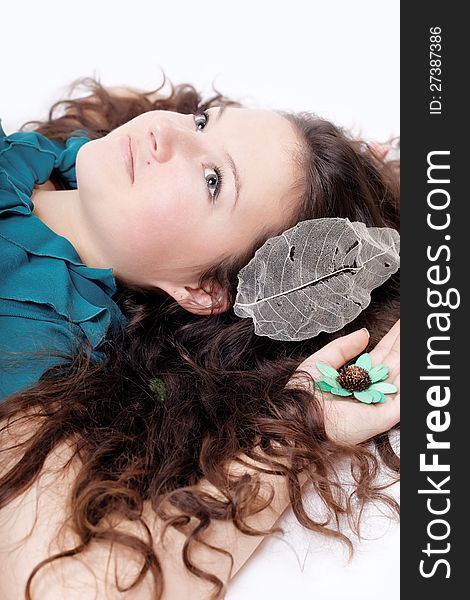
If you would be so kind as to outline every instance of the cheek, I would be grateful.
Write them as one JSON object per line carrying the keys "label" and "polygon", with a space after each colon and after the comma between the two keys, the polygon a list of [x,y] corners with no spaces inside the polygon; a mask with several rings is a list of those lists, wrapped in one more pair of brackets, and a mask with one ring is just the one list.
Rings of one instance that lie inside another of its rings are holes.
{"label": "cheek", "polygon": [[158,262],[183,264],[187,263],[193,253],[198,251],[200,246],[198,238],[204,235],[204,228],[207,224],[202,211],[191,205],[191,199],[187,197],[187,191],[180,189],[173,189],[170,194],[160,185],[158,190],[136,194],[133,191],[132,198],[121,197],[121,213],[115,223],[115,229],[125,231],[124,237],[128,246],[134,255],[151,258],[158,257]]}
{"label": "cheek", "polygon": [[137,260],[143,269],[149,269],[157,263],[182,266],[215,260],[224,252],[234,234],[233,229],[224,232],[225,223],[221,211],[219,220],[217,210],[213,212],[210,206],[210,200],[204,196],[204,185],[195,190],[199,171],[190,177],[180,178],[181,165],[176,165],[174,169],[166,168],[141,174],[141,179],[132,186],[119,169],[120,163],[107,152],[109,148],[98,143],[106,140],[102,138],[88,143],[81,148],[77,156],[76,168],[80,194],[90,229],[103,245],[113,249],[113,255],[130,264]]}
{"label": "cheek", "polygon": [[181,178],[178,173],[181,173],[182,169],[171,169],[165,166],[150,178],[143,182],[139,196],[136,201],[136,205],[139,209],[141,219],[146,219],[151,226],[157,229],[162,237],[170,239],[173,234],[177,239],[186,238],[189,232],[204,229],[210,216],[210,211],[204,204],[204,197],[201,189],[195,190],[192,182],[196,177],[189,177]]}

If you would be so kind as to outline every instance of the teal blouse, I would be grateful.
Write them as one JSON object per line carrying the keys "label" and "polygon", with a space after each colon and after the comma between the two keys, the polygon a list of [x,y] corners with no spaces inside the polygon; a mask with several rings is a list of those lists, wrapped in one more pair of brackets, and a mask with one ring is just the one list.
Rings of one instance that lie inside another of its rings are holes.
{"label": "teal blouse", "polygon": [[[78,150],[89,141],[82,130],[75,130],[65,143],[51,140],[35,132],[16,132],[7,136],[2,128],[0,119],[0,400],[36,382],[46,369],[62,361],[53,352],[70,352],[87,338],[93,346],[93,359],[98,362],[105,357],[100,348],[106,336],[115,334],[127,321],[112,297],[117,291],[112,269],[90,268],[84,265],[71,243],[54,232],[31,211],[35,208],[31,198],[34,186],[48,180],[52,172],[60,177],[67,189],[77,189],[75,166]],[[41,357],[30,353],[43,350]]]}

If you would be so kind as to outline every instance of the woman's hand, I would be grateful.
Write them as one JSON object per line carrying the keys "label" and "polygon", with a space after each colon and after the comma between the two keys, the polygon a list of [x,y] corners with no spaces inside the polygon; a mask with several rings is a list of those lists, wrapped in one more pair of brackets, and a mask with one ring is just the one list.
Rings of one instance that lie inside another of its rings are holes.
{"label": "woman's hand", "polygon": [[[315,392],[324,406],[325,426],[329,438],[337,442],[357,444],[388,430],[398,423],[400,418],[400,319],[390,330],[370,353],[373,366],[384,362],[389,368],[389,375],[386,381],[395,385],[399,389],[395,394],[386,394],[386,401],[382,403],[370,404],[364,404],[351,397],[340,397],[317,389]],[[316,366],[317,362],[325,363],[332,367],[337,369],[363,352],[369,342],[369,334],[365,328],[348,335],[336,339],[308,358],[300,364],[297,370],[304,370],[311,374],[316,381],[322,376]]]}

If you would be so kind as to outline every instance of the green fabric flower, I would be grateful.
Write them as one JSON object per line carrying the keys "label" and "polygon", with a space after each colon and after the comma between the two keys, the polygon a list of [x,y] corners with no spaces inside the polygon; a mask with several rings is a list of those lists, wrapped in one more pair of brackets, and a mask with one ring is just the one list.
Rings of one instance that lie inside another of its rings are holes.
{"label": "green fabric flower", "polygon": [[358,358],[354,364],[342,368],[339,372],[335,369],[325,364],[318,362],[316,364],[317,368],[324,375],[316,383],[318,388],[336,395],[345,397],[353,395],[356,400],[367,404],[384,402],[386,399],[384,394],[390,394],[398,391],[395,385],[383,381],[389,376],[389,369],[384,363],[372,367],[372,359],[369,353],[364,353]]}
{"label": "green fabric flower", "polygon": [[165,397],[165,385],[163,381],[159,378],[153,378],[149,380],[149,386],[158,401],[164,401]]}

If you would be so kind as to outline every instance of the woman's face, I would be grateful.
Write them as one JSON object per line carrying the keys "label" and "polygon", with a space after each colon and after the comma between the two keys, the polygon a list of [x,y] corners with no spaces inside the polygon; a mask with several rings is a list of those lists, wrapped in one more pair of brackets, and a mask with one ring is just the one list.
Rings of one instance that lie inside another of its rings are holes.
{"label": "woman's face", "polygon": [[[290,121],[270,110],[213,107],[207,111],[208,117],[159,110],[141,114],[104,137],[85,144],[78,152],[76,168],[81,210],[91,241],[118,278],[131,284],[162,289],[179,301],[187,294],[186,287],[196,288],[200,274],[221,259],[238,254],[248,247],[263,227],[284,229],[283,224],[294,207],[291,189],[299,177],[292,159],[298,140]],[[132,175],[126,166],[125,149],[129,142],[132,150]]]}

